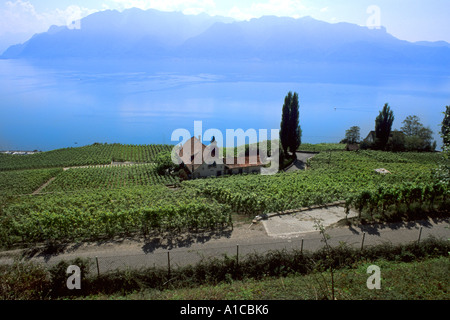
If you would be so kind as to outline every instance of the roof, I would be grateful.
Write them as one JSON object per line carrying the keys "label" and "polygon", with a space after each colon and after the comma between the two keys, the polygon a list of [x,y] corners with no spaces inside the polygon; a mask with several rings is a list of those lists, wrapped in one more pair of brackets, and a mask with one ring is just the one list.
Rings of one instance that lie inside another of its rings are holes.
{"label": "roof", "polygon": [[180,158],[188,169],[192,172],[202,165],[203,161],[203,153],[206,147],[198,138],[193,137],[187,141],[182,147],[179,153]]}
{"label": "roof", "polygon": [[224,162],[229,169],[245,168],[250,167],[258,167],[263,166],[263,165],[259,156],[256,157],[256,163],[254,157],[253,158],[248,156],[245,157],[237,157],[233,158],[233,161],[228,162],[227,159],[224,159]]}
{"label": "roof", "polygon": [[[204,162],[203,156],[204,152],[207,147],[201,142],[199,138],[193,137],[182,146],[179,152],[180,159],[181,159],[188,170],[192,173],[198,169]],[[227,158],[223,158],[223,162],[228,169],[236,169],[252,167],[259,167],[263,166],[259,155],[255,159],[249,156],[239,157],[235,157],[228,161],[227,162]],[[215,148],[212,151],[212,157],[215,157]]]}
{"label": "roof", "polygon": [[375,131],[370,131],[366,138],[365,137],[364,141],[374,141],[376,137],[376,135]]}

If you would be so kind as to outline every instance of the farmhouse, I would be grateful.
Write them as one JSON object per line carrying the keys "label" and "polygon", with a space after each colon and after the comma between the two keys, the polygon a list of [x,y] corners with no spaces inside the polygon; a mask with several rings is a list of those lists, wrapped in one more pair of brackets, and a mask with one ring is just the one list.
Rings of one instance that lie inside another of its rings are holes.
{"label": "farmhouse", "polygon": [[[371,131],[368,135],[363,141],[370,144],[375,143],[376,139],[376,133],[375,131]],[[393,130],[395,131],[391,131],[389,137],[390,139],[395,138],[396,135],[397,137],[397,138],[406,136],[405,135],[402,131]]]}
{"label": "farmhouse", "polygon": [[376,139],[376,135],[375,131],[370,131],[368,135],[364,140],[366,142],[370,144],[374,143]]}
{"label": "farmhouse", "polygon": [[214,141],[209,146],[205,146],[201,141],[200,138],[192,137],[181,148],[178,154],[185,168],[186,172],[189,177],[194,179],[215,176],[249,173],[260,173],[263,165],[259,156],[253,157],[246,156],[238,157],[234,157],[230,159],[219,157],[219,149]]}

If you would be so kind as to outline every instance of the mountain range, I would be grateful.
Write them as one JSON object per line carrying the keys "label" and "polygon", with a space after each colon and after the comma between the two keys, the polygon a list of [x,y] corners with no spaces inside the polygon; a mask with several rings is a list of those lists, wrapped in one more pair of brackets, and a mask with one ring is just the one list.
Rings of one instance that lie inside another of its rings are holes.
{"label": "mountain range", "polygon": [[53,26],[46,32],[35,35],[24,43],[9,47],[0,58],[4,59],[107,58],[134,59],[196,58],[213,60],[221,59],[271,61],[326,62],[372,64],[398,64],[420,66],[435,66],[450,69],[450,45],[446,42],[411,42],[400,40],[389,34],[385,28],[373,29],[348,23],[337,23],[333,24],[306,17],[296,19],[285,17],[266,16],[246,21],[236,21],[229,18],[204,14],[196,15],[186,15],[176,12],[163,12],[155,10],[142,10],[134,8],[121,12],[108,10],[95,13],[80,20],[79,28],[71,28],[64,26]]}

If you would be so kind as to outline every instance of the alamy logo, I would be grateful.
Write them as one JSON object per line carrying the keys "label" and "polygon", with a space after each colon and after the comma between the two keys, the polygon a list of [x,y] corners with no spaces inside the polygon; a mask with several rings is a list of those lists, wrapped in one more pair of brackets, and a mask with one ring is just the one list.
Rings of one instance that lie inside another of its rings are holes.
{"label": "alamy logo", "polygon": [[372,275],[367,279],[367,288],[371,290],[375,289],[380,290],[381,288],[381,268],[375,265],[372,265],[368,267],[367,272],[367,273]]}
{"label": "alamy logo", "polygon": [[73,16],[69,18],[68,18],[66,22],[66,25],[68,29],[73,30],[80,30],[81,28],[81,20],[76,18]]}
{"label": "alamy logo", "polygon": [[68,277],[66,284],[68,289],[71,290],[77,289],[77,290],[81,289],[81,271],[79,267],[75,265],[72,265],[67,268],[66,274],[72,274],[72,275]]}
{"label": "alamy logo", "polygon": [[381,11],[380,7],[375,5],[372,5],[367,8],[367,13],[371,15],[369,17],[367,20],[366,24],[369,29],[380,29],[381,27]]}

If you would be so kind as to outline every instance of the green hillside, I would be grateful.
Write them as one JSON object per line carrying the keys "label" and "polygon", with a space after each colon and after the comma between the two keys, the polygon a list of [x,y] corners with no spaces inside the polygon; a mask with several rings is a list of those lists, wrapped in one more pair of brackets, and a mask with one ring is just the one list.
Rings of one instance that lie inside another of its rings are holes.
{"label": "green hillside", "polygon": [[[364,151],[352,152],[342,151],[342,145],[305,145],[305,149],[322,151],[309,160],[305,171],[283,172],[270,176],[256,174],[215,177],[180,182],[176,175],[158,174],[152,161],[159,152],[171,150],[171,146],[152,145],[142,146],[111,144],[97,144],[85,147],[63,149],[27,156],[0,155],[0,245],[5,246],[23,243],[34,243],[47,240],[58,241],[76,240],[81,241],[125,235],[138,235],[162,232],[172,233],[232,227],[232,216],[245,214],[250,218],[262,213],[268,213],[294,209],[341,200],[360,212],[362,218],[389,220],[408,217],[412,211],[419,218],[431,212],[448,210],[449,188],[434,176],[434,172],[443,159],[440,153],[396,153],[377,151]],[[139,164],[110,165],[112,160],[134,162]],[[375,169],[387,169],[387,174],[376,173]],[[80,168],[62,169],[70,166],[92,166]],[[34,192],[40,187],[38,195],[22,196]],[[177,189],[167,188],[176,183]]]}
{"label": "green hillside", "polygon": [[54,150],[25,156],[19,155],[0,154],[0,171],[28,169],[34,169],[60,167],[66,167],[109,164],[113,161],[124,162],[151,163],[156,155],[160,152],[172,150],[173,146],[167,145],[133,145],[111,144],[99,144],[97,143],[92,145],[74,148],[67,148]]}

